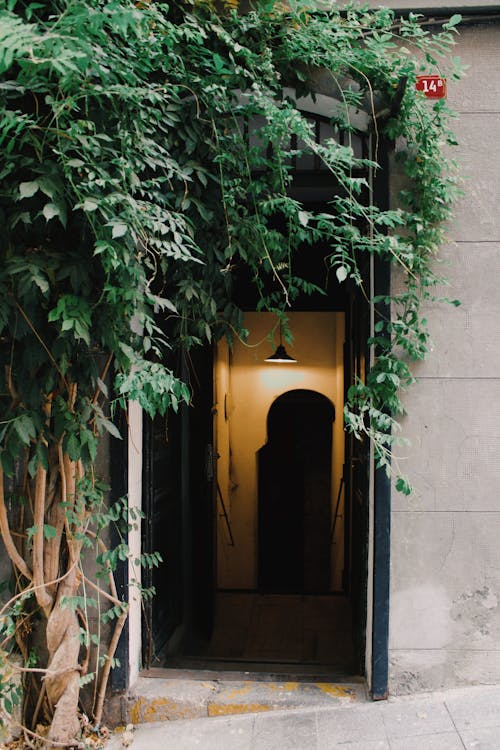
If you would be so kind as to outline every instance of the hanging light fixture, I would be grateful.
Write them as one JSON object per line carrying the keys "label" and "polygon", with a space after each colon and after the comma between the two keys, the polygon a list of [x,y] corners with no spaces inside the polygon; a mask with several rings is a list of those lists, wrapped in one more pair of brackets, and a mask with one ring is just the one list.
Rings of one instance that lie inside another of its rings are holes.
{"label": "hanging light fixture", "polygon": [[275,363],[284,364],[297,363],[297,360],[288,354],[282,342],[282,327],[280,322],[280,342],[275,351],[275,352],[264,360],[267,363],[277,364]]}

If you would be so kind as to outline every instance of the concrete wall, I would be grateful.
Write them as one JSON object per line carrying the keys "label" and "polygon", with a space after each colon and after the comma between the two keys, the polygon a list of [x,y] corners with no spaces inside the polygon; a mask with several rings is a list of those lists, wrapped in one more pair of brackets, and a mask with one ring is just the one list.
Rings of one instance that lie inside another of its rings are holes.
{"label": "concrete wall", "polygon": [[390,686],[393,693],[473,683],[500,682],[500,499],[500,104],[500,25],[463,27],[456,52],[470,67],[464,81],[449,86],[449,104],[460,114],[454,128],[460,144],[456,152],[464,182],[465,195],[456,208],[448,229],[449,241],[441,252],[441,272],[450,280],[450,287],[442,291],[448,296],[461,298],[462,306],[430,305],[426,313],[435,346],[427,361],[414,370],[420,380],[405,397],[408,414],[403,429],[413,442],[404,466],[417,490],[410,499],[394,493],[392,523],[392,584],[390,642]]}

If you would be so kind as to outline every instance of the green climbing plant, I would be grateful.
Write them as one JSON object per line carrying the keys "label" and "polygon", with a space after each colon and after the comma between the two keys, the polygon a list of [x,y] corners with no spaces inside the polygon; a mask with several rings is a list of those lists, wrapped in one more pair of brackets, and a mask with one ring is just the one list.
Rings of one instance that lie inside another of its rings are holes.
{"label": "green climbing plant", "polygon": [[[402,408],[399,392],[413,381],[409,362],[426,357],[429,336],[420,305],[433,296],[439,279],[433,265],[456,189],[444,147],[453,143],[445,101],[429,103],[414,88],[417,73],[441,71],[454,79],[460,66],[450,53],[459,17],[454,15],[438,32],[426,30],[415,13],[401,20],[391,10],[352,5],[322,9],[314,4],[259,2],[243,13],[231,2],[218,12],[210,3],[109,0],[0,1],[0,213],[3,230],[0,239],[0,531],[16,573],[16,609],[8,609],[8,624],[31,615],[45,628],[47,653],[35,667],[45,675],[40,703],[51,725],[49,740],[71,746],[79,732],[78,699],[83,666],[79,650],[99,646],[86,630],[86,608],[108,601],[107,619],[117,623],[103,666],[93,717],[99,724],[108,675],[125,610],[113,587],[113,565],[129,556],[126,547],[96,550],[106,575],[93,585],[92,603],[84,592],[87,574],[80,561],[86,545],[95,550],[102,523],[114,520],[102,507],[96,463],[104,438],[121,438],[111,413],[135,398],[150,416],[190,402],[190,390],[173,365],[175,351],[246,333],[234,286],[243,273],[255,288],[258,309],[273,311],[282,322],[299,296],[323,291],[294,262],[299,249],[322,243],[337,281],[368,296],[363,269],[366,257],[380,257],[402,273],[401,292],[374,302],[390,308],[390,314],[378,316],[370,343],[377,353],[366,379],[350,385],[345,413],[346,429],[373,442],[377,464],[389,470]],[[331,195],[323,212],[312,211],[291,196],[293,158],[312,153],[330,177]],[[398,206],[384,211],[373,202],[370,183],[359,174],[377,172],[382,151],[393,143],[408,179]],[[336,136],[319,143],[297,100],[316,94],[319,79],[337,101],[329,120]],[[373,145],[369,158],[356,157],[350,139],[359,133],[355,111],[363,112]],[[398,475],[397,488],[409,492],[408,480]]]}

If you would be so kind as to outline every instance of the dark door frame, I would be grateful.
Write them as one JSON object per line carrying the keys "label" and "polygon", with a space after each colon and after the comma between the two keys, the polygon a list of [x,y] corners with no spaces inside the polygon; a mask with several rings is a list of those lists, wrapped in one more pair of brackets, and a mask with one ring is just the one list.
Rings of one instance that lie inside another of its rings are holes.
{"label": "dark door frame", "polygon": [[[373,700],[387,699],[388,693],[389,598],[390,588],[390,544],[391,522],[391,483],[384,470],[374,468],[374,479],[373,526],[374,530],[372,576],[372,616],[371,693]],[[111,499],[116,500],[127,491],[127,472],[128,434],[125,425],[122,431],[123,441],[111,440]],[[112,692],[124,692],[129,686],[130,669],[129,664],[129,631],[127,625],[122,632],[117,651],[120,664],[112,673]],[[387,294],[390,287],[390,269],[387,264],[375,262],[375,288],[377,294]],[[126,563],[122,563],[117,573],[119,591],[124,601],[128,601],[128,572]]]}
{"label": "dark door frame", "polygon": [[[391,502],[391,483],[384,469],[374,468],[373,495],[373,551],[372,568],[367,571],[368,576],[372,576],[371,679],[371,693],[373,700],[387,699],[388,693],[390,576]],[[119,465],[121,470],[111,472],[111,499],[114,500],[122,496],[126,490],[126,458],[128,451],[128,435],[125,428],[123,432],[124,439],[119,446],[112,446],[111,451],[112,456],[111,467]],[[374,202],[382,209],[387,208],[389,201],[389,157],[390,144],[387,142],[379,144],[381,167],[377,172],[374,181]],[[117,692],[125,690],[129,685],[129,632],[125,626],[120,639],[117,654],[120,659],[121,666],[113,672],[112,689]],[[373,265],[374,287],[375,295],[388,295],[390,291],[390,266],[376,257]],[[124,600],[128,600],[126,564],[123,564],[119,584]],[[387,305],[380,303],[376,306],[381,313],[389,312]]]}
{"label": "dark door frame", "polygon": [[[390,583],[391,504],[391,481],[385,469],[374,467],[373,527],[372,612],[372,652],[371,675],[371,693],[373,700],[383,700],[388,698],[389,647]],[[376,171],[374,182],[374,202],[382,210],[389,209],[389,154],[393,144],[384,138],[379,144],[380,162],[380,169]],[[375,297],[386,297],[390,294],[391,280],[391,272],[389,263],[382,261],[378,256],[374,259],[373,270],[373,285]],[[386,319],[390,317],[390,305],[384,302],[378,302],[375,310]]]}

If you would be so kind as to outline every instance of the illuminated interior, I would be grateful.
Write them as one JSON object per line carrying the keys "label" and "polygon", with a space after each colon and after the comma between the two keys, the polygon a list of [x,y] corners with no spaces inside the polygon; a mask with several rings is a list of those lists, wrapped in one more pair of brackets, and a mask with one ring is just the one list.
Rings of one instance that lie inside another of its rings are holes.
{"label": "illuminated interior", "polygon": [[[299,361],[292,367],[264,361],[273,347],[266,336],[277,322],[273,314],[252,312],[245,315],[245,325],[252,333],[247,343],[236,342],[231,352],[224,340],[218,343],[215,371],[216,414],[215,419],[218,494],[217,531],[217,589],[222,590],[257,590],[259,586],[258,454],[268,440],[267,421],[269,410],[278,397],[298,389],[305,389],[326,397],[334,406],[337,416],[332,425],[332,444],[329,518],[331,522],[329,591],[342,591],[342,577],[344,562],[344,519],[343,496],[340,485],[344,460],[344,439],[342,415],[344,386],[343,373],[344,315],[338,312],[294,312],[289,314],[289,323],[294,338],[293,345],[287,345],[287,351]],[[275,467],[279,472],[293,472],[293,466]]]}

